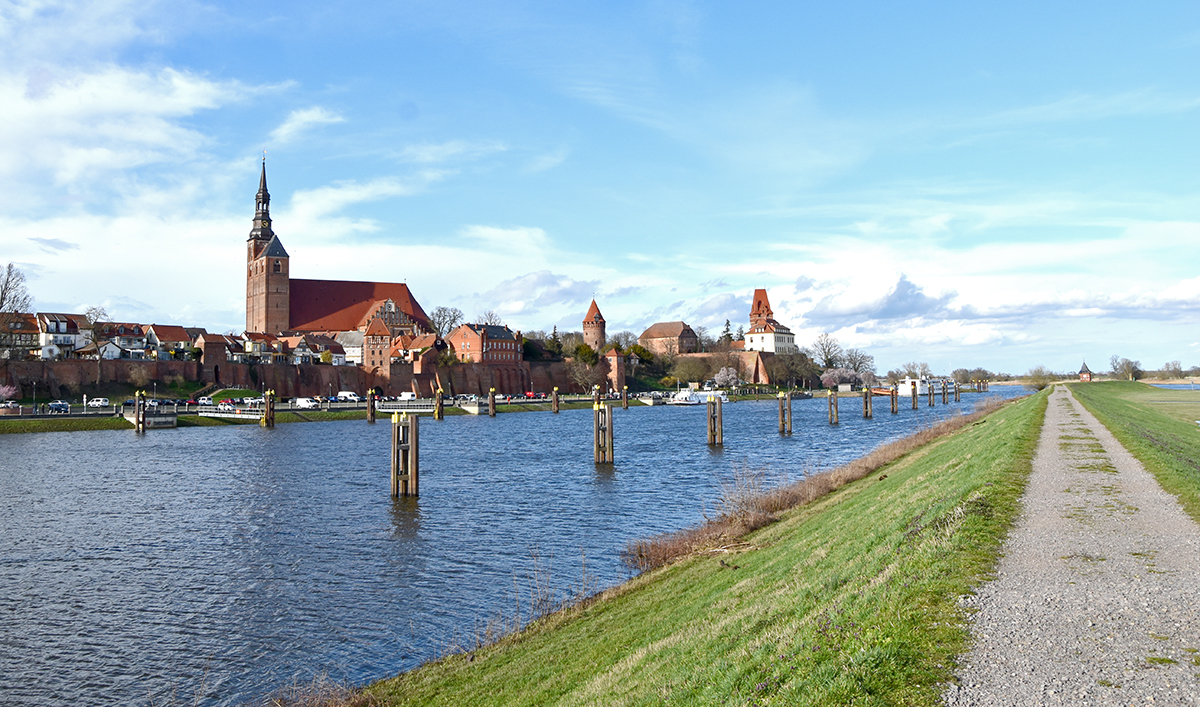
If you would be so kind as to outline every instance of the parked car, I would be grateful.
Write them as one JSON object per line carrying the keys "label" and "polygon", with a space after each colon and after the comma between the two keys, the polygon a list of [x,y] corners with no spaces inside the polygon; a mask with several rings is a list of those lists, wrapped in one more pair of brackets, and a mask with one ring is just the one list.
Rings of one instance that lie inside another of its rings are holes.
{"label": "parked car", "polygon": [[128,399],[123,402],[123,406],[131,406],[131,407],[136,405],[136,403],[134,399]]}
{"label": "parked car", "polygon": [[200,404],[197,400],[193,399],[189,399],[185,401],[181,404],[194,406]]}
{"label": "parked car", "polygon": [[108,398],[100,397],[98,398],[93,398],[88,401],[87,407],[108,407],[110,403]]}
{"label": "parked car", "polygon": [[301,397],[303,398],[298,398],[293,401],[293,405],[297,408],[302,409],[318,409],[320,406],[320,402],[310,397]]}
{"label": "parked car", "polygon": [[6,401],[0,402],[0,407],[5,408],[20,408],[19,404],[15,401],[10,400]]}
{"label": "parked car", "polygon": [[198,398],[198,404],[202,405],[206,405],[210,406],[214,404],[212,398],[208,396],[202,396]]}
{"label": "parked car", "polygon": [[66,414],[70,413],[70,405],[67,401],[59,400],[49,402],[48,409],[49,413],[54,414]]}
{"label": "parked car", "polygon": [[355,392],[351,391],[339,391],[337,395],[337,400],[340,402],[361,402],[362,398]]}
{"label": "parked car", "polygon": [[217,405],[217,410],[223,412],[236,412],[236,408],[231,402],[227,401],[223,401]]}

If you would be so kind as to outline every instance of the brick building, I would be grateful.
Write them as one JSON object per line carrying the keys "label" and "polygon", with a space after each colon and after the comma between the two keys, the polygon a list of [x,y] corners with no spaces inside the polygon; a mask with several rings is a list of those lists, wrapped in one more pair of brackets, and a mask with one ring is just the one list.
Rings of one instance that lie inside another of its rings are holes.
{"label": "brick building", "polygon": [[606,341],[606,323],[594,299],[593,299],[582,323],[584,343],[599,353]]}
{"label": "brick building", "polygon": [[699,350],[699,338],[693,329],[684,322],[680,321],[662,322],[653,324],[639,336],[638,343],[649,351],[659,356],[666,355],[671,356],[681,354],[693,353]]}

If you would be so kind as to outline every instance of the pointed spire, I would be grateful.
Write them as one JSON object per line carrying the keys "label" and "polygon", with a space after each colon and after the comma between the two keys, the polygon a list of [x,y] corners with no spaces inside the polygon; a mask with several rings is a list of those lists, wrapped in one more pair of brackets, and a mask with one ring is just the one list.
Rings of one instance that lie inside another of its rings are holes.
{"label": "pointed spire", "polygon": [[260,179],[259,189],[256,196],[256,208],[249,240],[265,242],[270,241],[275,235],[272,230],[269,209],[270,196],[267,188],[265,166],[265,152],[264,150]]}

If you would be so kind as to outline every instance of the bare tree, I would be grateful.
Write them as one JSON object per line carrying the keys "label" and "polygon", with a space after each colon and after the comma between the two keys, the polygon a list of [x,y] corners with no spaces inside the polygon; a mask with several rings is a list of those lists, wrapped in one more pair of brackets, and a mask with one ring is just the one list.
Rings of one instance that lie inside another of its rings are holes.
{"label": "bare tree", "polygon": [[1025,377],[1025,386],[1031,389],[1039,391],[1051,385],[1059,377],[1044,366],[1036,366],[1028,371]]}
{"label": "bare tree", "polygon": [[[101,383],[102,377],[101,333],[103,323],[110,322],[111,318],[104,308],[100,306],[91,306],[86,309],[83,315],[83,321],[80,328],[86,327],[91,342],[95,345],[97,366],[96,383]],[[84,332],[80,331],[81,337]]]}
{"label": "bare tree", "polygon": [[464,318],[463,312],[459,308],[439,306],[432,311],[429,321],[435,332],[440,337],[444,337],[448,335],[463,322]]}
{"label": "bare tree", "polygon": [[625,330],[612,334],[607,337],[609,343],[614,343],[618,345],[622,351],[627,351],[629,348],[638,343],[637,337],[633,332]]}
{"label": "bare tree", "polygon": [[875,369],[874,357],[859,349],[855,348],[850,348],[845,351],[842,358],[842,364],[846,367],[860,374],[867,372],[874,373]]}
{"label": "bare tree", "polygon": [[504,326],[504,322],[500,315],[493,310],[488,310],[476,317],[475,324],[485,325]]}
{"label": "bare tree", "polygon": [[925,362],[907,362],[901,368],[901,372],[905,377],[912,378],[926,378],[932,375],[929,365]]}
{"label": "bare tree", "polygon": [[1170,379],[1177,379],[1183,377],[1183,368],[1181,362],[1177,360],[1164,364],[1161,373],[1163,378]]}
{"label": "bare tree", "polygon": [[24,274],[10,261],[0,276],[0,358],[6,362],[11,359],[25,357],[20,351],[18,337],[14,332],[13,324],[18,320],[18,315],[28,313],[32,310],[32,300],[27,291]]}
{"label": "bare tree", "polygon": [[836,337],[828,333],[822,333],[812,344],[811,349],[814,358],[824,368],[836,368],[842,363],[843,349]]}
{"label": "bare tree", "polygon": [[1132,381],[1141,378],[1144,372],[1141,366],[1140,361],[1136,361],[1114,355],[1110,361],[1113,365],[1113,376]]}

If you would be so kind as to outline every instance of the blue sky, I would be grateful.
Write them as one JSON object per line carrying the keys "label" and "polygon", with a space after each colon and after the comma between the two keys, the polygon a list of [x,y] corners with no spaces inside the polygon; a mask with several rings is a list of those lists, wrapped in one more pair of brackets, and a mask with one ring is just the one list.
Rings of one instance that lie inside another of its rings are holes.
{"label": "blue sky", "polygon": [[41,311],[76,311],[101,303],[116,319],[240,331],[244,324],[244,256],[262,152],[266,149],[274,220],[298,278],[406,281],[424,307],[457,306],[470,318],[491,308],[517,329],[576,329],[594,294],[613,332],[677,318],[713,329],[746,322],[753,288],[767,287],[778,319],[793,328],[801,345],[825,331],[874,354],[881,370],[925,360],[939,373],[966,366],[1020,373],[1035,365],[1074,371],[1083,359],[1100,370],[1114,353],[1156,368],[1171,360],[1200,365],[1200,4],[1014,3],[983,9],[962,4],[610,2],[590,4],[522,2],[242,3],[0,1],[0,260],[21,265]]}

